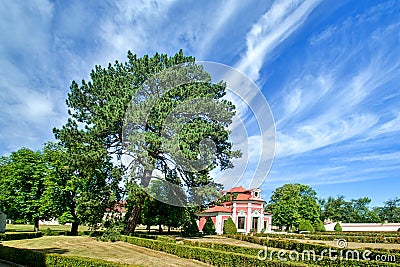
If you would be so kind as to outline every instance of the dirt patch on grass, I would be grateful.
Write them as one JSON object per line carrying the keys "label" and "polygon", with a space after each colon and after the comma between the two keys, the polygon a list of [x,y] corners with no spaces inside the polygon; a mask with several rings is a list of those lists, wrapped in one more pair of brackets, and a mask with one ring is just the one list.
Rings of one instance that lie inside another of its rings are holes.
{"label": "dirt patch on grass", "polygon": [[149,267],[156,266],[165,266],[169,267],[178,266],[184,267],[189,266],[211,266],[209,265],[198,261],[180,258],[176,256],[162,252],[160,252],[123,242],[100,242],[93,238],[76,236],[75,237],[65,236],[47,236],[39,238],[26,240],[7,241],[3,242],[3,245],[12,247],[34,249],[47,251],[51,253],[56,253],[64,255],[69,255],[102,259],[104,260]]}

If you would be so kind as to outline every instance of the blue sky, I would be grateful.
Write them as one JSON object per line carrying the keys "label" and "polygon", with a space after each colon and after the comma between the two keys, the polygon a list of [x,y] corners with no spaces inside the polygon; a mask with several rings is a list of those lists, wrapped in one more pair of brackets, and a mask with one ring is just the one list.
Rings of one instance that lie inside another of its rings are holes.
{"label": "blue sky", "polygon": [[195,56],[197,60],[215,61],[238,68],[258,85],[270,105],[276,124],[276,153],[274,162],[268,177],[262,186],[266,200],[274,188],[285,183],[297,182],[311,185],[321,197],[344,194],[347,199],[369,196],[373,201],[371,205],[380,205],[389,198],[399,197],[400,149],[400,1],[320,1],[316,0],[296,1],[117,1],[1,1],[0,13],[0,155],[7,155],[23,146],[39,150],[44,142],[53,139],[52,128],[61,126],[67,119],[65,100],[71,81],[86,78],[95,64],[105,65],[117,59],[123,62],[128,49],[139,55],[158,53],[173,54],[182,48],[186,54]]}

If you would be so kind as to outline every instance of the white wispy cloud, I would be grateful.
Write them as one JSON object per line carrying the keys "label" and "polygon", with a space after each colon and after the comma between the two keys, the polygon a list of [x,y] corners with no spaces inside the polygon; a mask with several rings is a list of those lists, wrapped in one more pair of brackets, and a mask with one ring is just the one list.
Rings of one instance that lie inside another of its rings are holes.
{"label": "white wispy cloud", "polygon": [[396,117],[384,123],[377,127],[377,129],[371,133],[370,137],[377,137],[383,134],[400,132],[400,112],[399,112]]}
{"label": "white wispy cloud", "polygon": [[371,153],[365,154],[349,157],[339,158],[335,160],[337,161],[344,162],[363,161],[389,161],[400,160],[400,152],[394,152],[380,153],[374,152],[376,153]]}
{"label": "white wispy cloud", "polygon": [[[221,37],[221,32],[224,27],[237,12],[241,9],[245,7],[247,1],[241,1],[230,0],[226,1],[221,1],[219,5],[216,7],[214,16],[211,17],[207,24],[207,29],[202,37],[199,41],[197,49],[197,57],[200,59],[205,59],[205,57],[216,40]],[[218,11],[223,10],[223,13]]]}
{"label": "white wispy cloud", "polygon": [[300,1],[296,0],[279,0],[274,2],[270,8],[252,27],[246,38],[247,49],[242,58],[236,66],[240,70],[250,77],[251,80],[257,81],[259,77],[259,72],[264,63],[267,54],[269,53],[286,39],[302,25],[309,15],[320,2],[319,0]]}
{"label": "white wispy cloud", "polygon": [[363,115],[353,116],[349,118],[339,119],[335,119],[333,120],[328,117],[323,117],[303,123],[303,124],[296,127],[287,134],[283,131],[277,131],[277,156],[280,157],[303,153],[312,150],[324,147],[347,140],[362,134],[376,124],[378,120],[374,115],[366,114]]}
{"label": "white wispy cloud", "polygon": [[[312,38],[312,54],[304,64],[304,67],[285,87],[280,99],[272,106],[277,115],[277,156],[281,157],[298,154],[321,148],[355,138],[371,137],[388,132],[396,132],[400,130],[397,126],[399,121],[397,117],[382,124],[382,118],[387,113],[382,113],[387,107],[374,108],[371,104],[378,105],[381,100],[379,96],[388,84],[399,78],[400,70],[400,55],[397,47],[399,40],[388,35],[388,28],[393,29],[394,25],[399,28],[397,23],[389,25],[383,28],[365,34],[360,41],[351,44],[343,43],[340,38],[346,34],[363,21],[362,16],[357,20],[351,19],[352,25],[347,20],[342,24],[335,25]],[[315,60],[318,61],[319,68],[313,68]],[[365,59],[364,53],[368,53],[368,59]],[[336,47],[340,47],[338,51],[333,51]]]}

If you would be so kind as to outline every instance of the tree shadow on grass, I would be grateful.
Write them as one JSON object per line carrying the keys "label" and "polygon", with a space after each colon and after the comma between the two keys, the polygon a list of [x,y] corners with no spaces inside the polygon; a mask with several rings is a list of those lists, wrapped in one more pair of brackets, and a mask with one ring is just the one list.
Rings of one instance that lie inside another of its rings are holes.
{"label": "tree shadow on grass", "polygon": [[57,254],[64,254],[70,251],[68,249],[54,248],[45,248],[43,249],[28,249],[30,250],[46,254],[50,253]]}

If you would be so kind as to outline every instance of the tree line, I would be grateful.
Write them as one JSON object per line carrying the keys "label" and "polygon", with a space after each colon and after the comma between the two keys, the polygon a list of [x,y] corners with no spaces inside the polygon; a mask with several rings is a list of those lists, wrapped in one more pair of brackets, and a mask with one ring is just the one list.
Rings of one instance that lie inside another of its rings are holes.
{"label": "tree line", "polygon": [[400,223],[400,199],[398,198],[387,200],[382,207],[370,207],[371,199],[367,197],[356,199],[348,200],[342,195],[328,197],[327,199],[318,199],[316,191],[311,186],[295,183],[297,184],[286,184],[274,190],[266,207],[266,211],[273,213],[273,225],[277,226],[282,229],[292,229],[298,227],[302,222],[307,221],[316,226],[327,220],[335,222],[350,223],[384,223],[382,222],[396,223]]}

